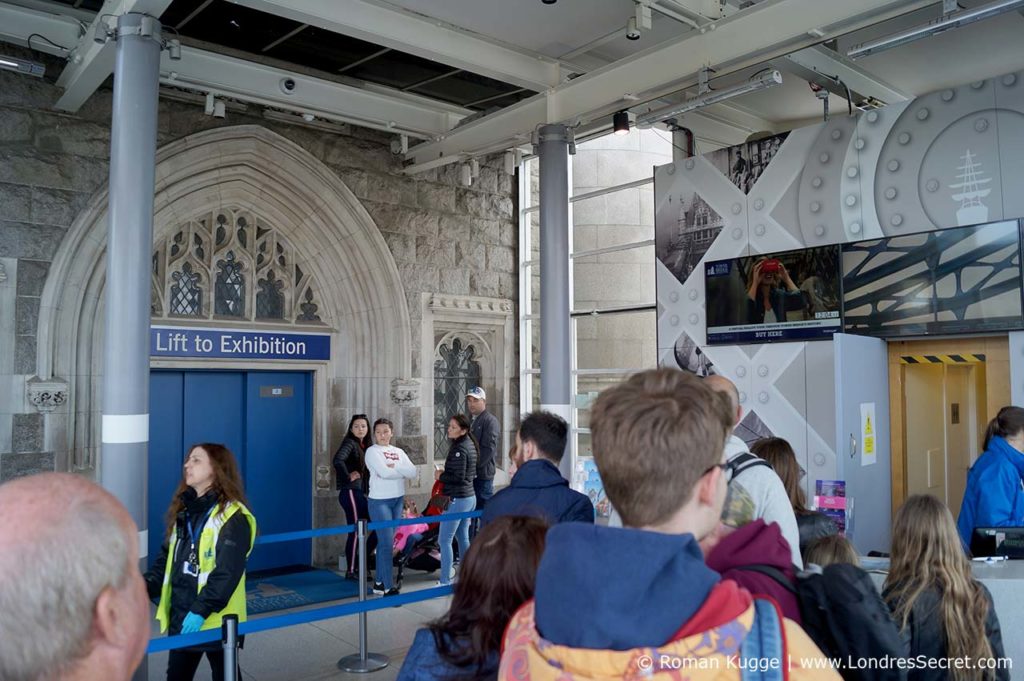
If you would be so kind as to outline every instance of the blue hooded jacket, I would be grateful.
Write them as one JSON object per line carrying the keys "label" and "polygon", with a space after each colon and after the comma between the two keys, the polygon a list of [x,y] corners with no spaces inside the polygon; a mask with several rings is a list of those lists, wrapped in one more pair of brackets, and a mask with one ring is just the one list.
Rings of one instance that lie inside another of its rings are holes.
{"label": "blue hooded jacket", "polygon": [[958,530],[965,547],[969,547],[974,527],[1015,527],[1024,526],[1024,455],[1017,451],[1003,437],[993,436],[986,450],[970,469],[957,524]]}
{"label": "blue hooded jacket", "polygon": [[595,510],[589,497],[569,488],[568,481],[563,478],[556,465],[547,459],[534,459],[525,463],[513,477],[509,486],[498,492],[486,502],[482,519],[484,525],[499,517],[507,515],[526,515],[542,517],[552,524],[571,521],[594,522]]}
{"label": "blue hooded jacket", "polygon": [[579,523],[567,523],[553,527],[548,533],[546,547],[537,574],[535,593],[536,624],[539,634],[552,643],[578,648],[623,650],[666,643],[699,610],[720,580],[719,574],[708,568],[695,538],[691,534],[671,535],[629,528],[615,528]]}

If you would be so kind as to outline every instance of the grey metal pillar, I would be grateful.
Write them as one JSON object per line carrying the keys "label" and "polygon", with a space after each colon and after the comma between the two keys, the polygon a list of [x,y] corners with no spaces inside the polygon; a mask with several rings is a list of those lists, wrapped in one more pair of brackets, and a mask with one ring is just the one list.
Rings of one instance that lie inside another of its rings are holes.
{"label": "grey metal pillar", "polygon": [[112,112],[108,231],[106,257],[104,360],[102,386],[102,442],[100,473],[101,483],[127,507],[140,530],[140,555],[144,558],[147,544],[146,501],[149,426],[148,417],[150,292],[158,92],[162,29],[158,20],[138,13],[119,16],[115,36],[117,42]]}
{"label": "grey metal pillar", "polygon": [[[565,125],[546,125],[539,128],[538,147],[540,174],[540,308],[541,322],[540,347],[541,407],[571,421],[571,340],[569,258],[569,198],[568,175],[569,150],[572,143],[571,133]],[[573,469],[572,457],[564,456],[560,468],[563,476],[571,481]]]}
{"label": "grey metal pillar", "polygon": [[673,123],[669,127],[672,136],[673,150],[673,162],[678,162],[695,155],[694,135],[688,128],[681,127]]}

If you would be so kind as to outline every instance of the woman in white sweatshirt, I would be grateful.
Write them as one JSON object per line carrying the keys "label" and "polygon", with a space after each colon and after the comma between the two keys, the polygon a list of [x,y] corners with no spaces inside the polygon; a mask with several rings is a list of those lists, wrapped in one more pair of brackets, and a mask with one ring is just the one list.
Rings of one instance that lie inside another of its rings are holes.
{"label": "woman in white sweatshirt", "polygon": [[[401,519],[402,515],[406,478],[411,479],[417,477],[417,469],[403,450],[390,444],[393,434],[393,425],[390,420],[381,418],[374,422],[374,435],[376,443],[365,451],[365,462],[370,474],[369,483],[368,508],[371,521],[377,522]],[[376,581],[373,587],[374,594],[397,595],[400,588],[392,582],[392,550],[394,528],[377,529],[378,544],[376,554]]]}

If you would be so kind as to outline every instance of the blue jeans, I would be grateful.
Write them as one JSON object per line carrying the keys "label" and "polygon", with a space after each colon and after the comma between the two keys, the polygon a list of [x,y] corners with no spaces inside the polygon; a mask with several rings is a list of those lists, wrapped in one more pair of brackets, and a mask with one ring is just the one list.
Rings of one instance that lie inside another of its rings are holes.
{"label": "blue jeans", "polygon": [[[439,536],[441,555],[441,573],[440,582],[444,585],[450,584],[452,575],[453,555],[453,538],[457,538],[461,559],[464,560],[470,544],[469,531],[470,519],[466,518],[457,521],[441,522]],[[473,511],[476,505],[476,496],[462,498],[452,498],[446,514]]]}
{"label": "blue jeans", "polygon": [[487,501],[493,496],[493,479],[488,479],[474,478],[473,483],[476,499],[476,509],[483,510]]}
{"label": "blue jeans", "polygon": [[[393,548],[395,528],[383,528],[376,530],[378,542],[376,549],[376,581],[382,583],[386,591],[393,587]],[[396,520],[401,518],[404,496],[388,499],[377,499],[371,498],[367,500],[370,518],[374,522]]]}

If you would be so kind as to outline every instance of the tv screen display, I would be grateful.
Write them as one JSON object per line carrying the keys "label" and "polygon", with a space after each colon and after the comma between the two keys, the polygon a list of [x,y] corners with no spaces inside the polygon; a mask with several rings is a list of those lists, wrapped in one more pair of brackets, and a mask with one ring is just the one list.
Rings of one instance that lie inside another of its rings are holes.
{"label": "tv screen display", "polygon": [[764,255],[747,256],[704,263],[708,344],[734,344],[797,341],[831,338],[832,334],[841,330],[841,301],[838,245],[832,245]]}
{"label": "tv screen display", "polygon": [[842,245],[842,261],[845,327],[848,332],[885,337],[1001,331],[1023,328],[1021,286],[1020,223],[1013,220],[856,242]]}

